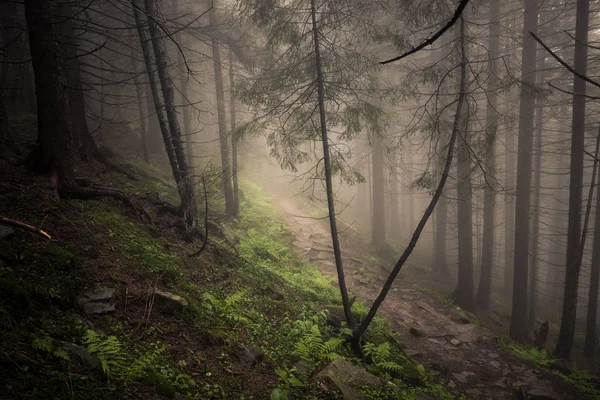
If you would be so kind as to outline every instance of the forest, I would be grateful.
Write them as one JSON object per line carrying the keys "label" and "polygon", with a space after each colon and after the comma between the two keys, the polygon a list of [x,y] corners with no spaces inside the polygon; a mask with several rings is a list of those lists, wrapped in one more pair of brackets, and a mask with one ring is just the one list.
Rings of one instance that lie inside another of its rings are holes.
{"label": "forest", "polygon": [[447,400],[458,399],[600,400],[600,68],[600,0],[567,0],[0,0],[0,400],[217,399]]}

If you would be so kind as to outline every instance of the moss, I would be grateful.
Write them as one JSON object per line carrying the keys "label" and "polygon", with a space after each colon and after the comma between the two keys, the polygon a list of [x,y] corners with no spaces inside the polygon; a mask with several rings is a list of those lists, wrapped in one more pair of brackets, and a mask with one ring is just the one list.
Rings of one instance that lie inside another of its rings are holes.
{"label": "moss", "polygon": [[166,279],[176,279],[180,273],[182,262],[180,257],[165,250],[158,240],[152,237],[151,233],[145,230],[135,223],[113,210],[103,203],[95,201],[84,202],[84,217],[96,226],[100,225],[108,238],[116,243],[124,252],[129,262],[136,266],[143,267],[146,271],[156,274],[167,273]]}

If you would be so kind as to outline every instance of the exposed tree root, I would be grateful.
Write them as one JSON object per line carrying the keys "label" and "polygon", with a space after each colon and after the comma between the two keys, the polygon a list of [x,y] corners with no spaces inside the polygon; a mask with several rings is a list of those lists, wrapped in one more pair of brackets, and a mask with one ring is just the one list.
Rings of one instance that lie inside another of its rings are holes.
{"label": "exposed tree root", "polygon": [[149,223],[153,223],[152,219],[148,212],[144,209],[142,205],[131,197],[122,191],[112,188],[93,185],[86,187],[75,185],[71,185],[61,189],[59,194],[64,198],[91,199],[99,197],[111,197],[120,200],[125,204],[134,210],[140,219],[143,217],[147,219]]}

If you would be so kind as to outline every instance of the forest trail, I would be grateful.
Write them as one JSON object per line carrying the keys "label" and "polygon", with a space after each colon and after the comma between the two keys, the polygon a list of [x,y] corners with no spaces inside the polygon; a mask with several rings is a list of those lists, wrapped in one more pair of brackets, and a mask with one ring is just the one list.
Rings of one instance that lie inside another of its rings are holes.
{"label": "forest trail", "polygon": [[[391,328],[399,334],[407,354],[430,370],[452,390],[463,393],[469,399],[576,399],[576,395],[556,376],[536,369],[502,349],[498,338],[494,333],[483,327],[472,323],[456,308],[442,303],[433,295],[413,286],[412,281],[403,270],[379,312],[390,321]],[[336,273],[328,220],[308,217],[306,212],[290,191],[282,193],[281,186],[271,181],[266,189],[278,207],[286,223],[286,229],[294,234],[294,250],[317,267],[324,275],[336,278]],[[369,247],[364,243],[360,243],[342,226],[338,226],[346,278],[349,292],[370,307],[389,273],[382,265],[369,260]]]}

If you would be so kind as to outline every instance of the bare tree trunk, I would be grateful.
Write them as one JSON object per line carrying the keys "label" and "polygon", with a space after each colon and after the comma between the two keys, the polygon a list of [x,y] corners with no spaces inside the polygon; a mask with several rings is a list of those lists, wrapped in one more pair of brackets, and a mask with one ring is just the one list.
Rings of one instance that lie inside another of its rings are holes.
{"label": "bare tree trunk", "polygon": [[[543,121],[544,107],[542,98],[538,97],[536,101],[535,132],[536,132],[534,153],[535,159],[534,174],[534,196],[532,229],[531,242],[531,267],[529,275],[529,298],[528,307],[529,329],[533,329],[535,324],[538,293],[538,285],[539,275],[538,268],[539,246],[540,203],[542,156],[542,147]],[[543,85],[545,81],[544,65],[545,55],[543,48],[540,60],[538,63],[538,85]]]}
{"label": "bare tree trunk", "polygon": [[[222,183],[224,192],[226,209],[225,216],[233,216],[235,213],[235,204],[231,178],[231,171],[229,149],[227,134],[227,129],[225,105],[220,48],[219,42],[213,38],[212,41],[212,51],[216,91],[217,108],[219,132],[221,155],[222,177]],[[216,26],[216,20],[214,8],[209,13],[209,22],[211,26]]]}
{"label": "bare tree trunk", "polygon": [[484,190],[483,231],[483,236],[480,279],[476,299],[476,305],[484,309],[489,309],[492,286],[493,263],[494,259],[495,213],[496,171],[495,167],[496,157],[496,137],[498,125],[497,105],[498,91],[498,79],[497,75],[498,65],[497,57],[499,53],[499,15],[500,3],[492,0],[489,11],[489,23],[490,27],[488,49],[490,58],[488,88],[488,103],[486,111],[486,137],[489,149],[486,159],[486,185]]}
{"label": "bare tree trunk", "polygon": [[142,145],[144,162],[148,163],[150,162],[148,136],[149,136],[148,131],[146,124],[146,117],[144,111],[143,96],[144,96],[142,84],[140,81],[139,65],[135,57],[134,52],[132,47],[131,52],[131,56],[132,64],[134,71],[134,82],[136,93],[136,97],[139,115],[140,125],[141,132],[140,133]]}
{"label": "bare tree trunk", "polygon": [[[586,82],[575,75],[574,79],[573,114],[572,123],[569,210],[569,218],[567,244],[567,253],[564,294],[560,329],[554,355],[565,359],[569,358],[574,339],[577,305],[577,298],[581,260],[580,256],[582,204],[583,172],[583,164],[585,125]],[[577,0],[577,7],[574,66],[575,71],[585,75],[587,71],[587,52],[589,17],[589,0]]]}
{"label": "bare tree trunk", "polygon": [[60,191],[70,188],[73,184],[72,133],[71,110],[67,91],[66,68],[63,55],[60,46],[59,26],[55,19],[58,9],[56,0],[25,0],[25,7],[31,55],[35,78],[38,109],[38,130],[37,145],[32,154],[33,166],[35,172],[49,175],[52,186]]}
{"label": "bare tree trunk", "polygon": [[239,203],[238,167],[237,145],[238,141],[236,130],[236,119],[235,98],[233,93],[234,87],[234,70],[233,53],[231,49],[229,51],[229,72],[230,92],[229,90],[230,98],[230,120],[231,132],[232,164],[233,191],[234,207],[234,216],[238,217],[240,204]]}
{"label": "bare tree trunk", "polygon": [[372,186],[373,199],[372,226],[372,241],[378,251],[381,249],[385,242],[385,196],[384,173],[384,156],[382,138],[378,133],[371,134],[372,148],[373,177]]}
{"label": "bare tree trunk", "polygon": [[[194,164],[193,137],[190,131],[190,124],[188,90],[188,73],[183,55],[181,51],[177,51],[177,59],[180,82],[180,86],[183,127],[183,132],[184,138],[182,142],[185,146],[187,158],[188,174],[190,177],[194,177]],[[178,2],[177,0],[172,0],[172,10],[175,18],[179,17]],[[175,34],[175,39],[179,46],[183,46],[184,35],[180,32],[179,32]]]}
{"label": "bare tree trunk", "polygon": [[[514,225],[515,221],[514,204],[515,176],[514,147],[514,123],[511,119],[507,124],[504,147],[505,147],[504,185],[507,192],[504,204],[504,268],[503,272],[504,280],[504,291],[507,297],[512,294],[512,289],[514,264]],[[511,101],[507,102],[507,110],[510,111]]]}
{"label": "bare tree trunk", "polygon": [[[472,198],[471,167],[469,128],[468,106],[467,106],[459,117],[460,122],[459,129],[460,140],[457,149],[457,191],[458,195],[457,202],[458,254],[458,284],[451,296],[458,306],[468,311],[474,311],[474,289],[473,266],[473,226],[472,215],[473,211]],[[464,26],[457,30],[457,35],[465,35]],[[460,24],[464,24],[464,19],[462,15]],[[459,37],[461,43],[466,38]],[[463,83],[459,81],[459,85]]]}
{"label": "bare tree trunk", "polygon": [[[316,71],[317,77],[318,101],[319,109],[320,129],[323,148],[323,159],[330,227],[339,286],[346,319],[348,325],[352,330],[354,327],[354,322],[346,286],[339,241],[337,229],[331,166],[326,120],[325,107],[324,79],[322,71],[319,44],[319,37],[317,24],[315,0],[311,0],[311,12]],[[361,353],[360,342],[356,342],[353,347],[356,352]]]}
{"label": "bare tree trunk", "polygon": [[436,222],[435,227],[435,261],[434,270],[446,277],[449,276],[447,257],[447,215],[448,213],[447,200],[442,193],[438,201],[435,211],[435,218]]}
{"label": "bare tree trunk", "polygon": [[587,316],[586,321],[586,328],[584,350],[584,354],[589,360],[594,361],[597,359],[597,323],[598,301],[598,295],[600,275],[600,173],[598,176],[596,200],[595,213],[594,238],[593,243],[592,258],[589,287]]}
{"label": "bare tree trunk", "polygon": [[390,219],[390,235],[392,243],[397,243],[402,234],[401,227],[401,217],[399,211],[399,197],[400,195],[399,190],[397,168],[395,164],[396,159],[391,161],[389,178],[390,186],[390,208],[391,206],[389,221]]}
{"label": "bare tree trunk", "polygon": [[529,92],[531,86],[535,84],[536,68],[536,50],[537,44],[530,34],[530,32],[536,33],[538,25],[538,2],[534,0],[525,0],[524,8],[525,12],[523,31],[522,70],[522,81],[520,97],[518,155],[517,178],[515,205],[514,267],[513,282],[513,297],[510,330],[510,336],[514,341],[525,342],[529,340],[528,327],[528,306],[529,240],[529,211],[531,192],[531,174],[533,142],[533,116],[535,109],[534,101]]}

